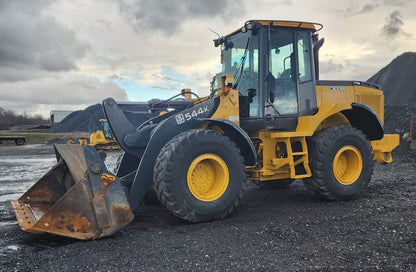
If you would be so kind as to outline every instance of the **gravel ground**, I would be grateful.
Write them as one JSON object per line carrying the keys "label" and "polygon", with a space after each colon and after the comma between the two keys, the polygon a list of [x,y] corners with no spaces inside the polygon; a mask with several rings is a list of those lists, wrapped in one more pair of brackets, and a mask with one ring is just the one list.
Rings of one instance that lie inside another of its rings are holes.
{"label": "gravel ground", "polygon": [[[229,217],[223,220],[197,224],[190,224],[173,217],[159,204],[146,206],[127,227],[110,237],[95,241],[82,241],[45,234],[38,235],[22,232],[16,223],[8,200],[16,198],[53,165],[55,161],[52,146],[0,146],[0,245],[0,271],[7,271],[251,271],[416,271],[416,154],[405,152],[396,155],[394,163],[384,166],[376,164],[372,181],[369,187],[359,199],[345,202],[324,201],[305,189],[300,180],[284,190],[276,188],[272,183],[249,187],[238,209]],[[117,153],[109,153],[107,160],[110,169],[114,166]]]}

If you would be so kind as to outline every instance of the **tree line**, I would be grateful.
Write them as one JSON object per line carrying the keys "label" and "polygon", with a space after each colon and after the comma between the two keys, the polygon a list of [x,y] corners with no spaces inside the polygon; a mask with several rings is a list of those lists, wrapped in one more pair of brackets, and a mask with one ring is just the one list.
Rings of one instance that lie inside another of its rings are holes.
{"label": "tree line", "polygon": [[45,124],[49,123],[49,120],[44,118],[39,114],[33,114],[35,115],[28,114],[25,112],[22,114],[15,113],[15,112],[11,110],[7,110],[1,107],[0,108],[0,130],[4,130],[10,128],[8,127],[23,125],[34,125]]}

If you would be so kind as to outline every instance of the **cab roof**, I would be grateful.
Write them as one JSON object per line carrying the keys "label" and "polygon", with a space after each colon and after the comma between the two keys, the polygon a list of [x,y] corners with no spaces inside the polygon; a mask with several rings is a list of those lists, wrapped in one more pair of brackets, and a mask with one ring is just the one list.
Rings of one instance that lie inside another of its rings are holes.
{"label": "cab roof", "polygon": [[[250,23],[259,24],[265,26],[271,25],[272,26],[292,27],[293,28],[301,28],[313,30],[313,32],[320,31],[323,27],[323,25],[318,23],[306,22],[297,21],[277,20],[249,20],[243,25],[245,26]],[[233,32],[225,36],[227,36],[227,37],[237,33],[241,31],[241,28]]]}

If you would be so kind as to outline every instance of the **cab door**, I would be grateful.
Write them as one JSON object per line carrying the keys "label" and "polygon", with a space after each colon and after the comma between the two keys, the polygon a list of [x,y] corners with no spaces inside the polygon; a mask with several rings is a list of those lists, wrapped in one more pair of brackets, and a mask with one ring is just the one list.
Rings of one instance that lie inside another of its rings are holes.
{"label": "cab door", "polygon": [[298,72],[299,90],[299,115],[313,115],[316,111],[316,82],[314,69],[313,60],[311,41],[311,31],[307,30],[297,30],[296,40],[296,44],[297,50],[296,49],[297,59]]}
{"label": "cab door", "polygon": [[295,28],[288,28],[280,27],[270,29],[268,37],[268,59],[267,90],[267,94],[265,108],[265,115],[274,118],[292,118],[296,121],[298,116],[312,114],[316,104],[315,82],[312,64],[311,43],[311,32],[308,30],[302,30]]}

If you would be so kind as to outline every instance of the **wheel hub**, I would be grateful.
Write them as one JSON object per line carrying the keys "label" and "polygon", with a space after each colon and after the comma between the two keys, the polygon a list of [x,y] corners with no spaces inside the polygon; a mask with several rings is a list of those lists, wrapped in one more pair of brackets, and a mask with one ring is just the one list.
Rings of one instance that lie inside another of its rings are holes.
{"label": "wheel hub", "polygon": [[337,181],[343,185],[350,185],[356,182],[360,176],[363,168],[363,162],[361,154],[357,147],[349,145],[341,148],[336,154],[333,161],[333,172],[335,177]]}
{"label": "wheel hub", "polygon": [[208,202],[213,201],[221,197],[228,187],[229,179],[229,173],[227,165],[222,158],[214,154],[202,154],[193,160],[188,169],[187,176],[187,183],[189,190],[193,196],[202,201]]}

